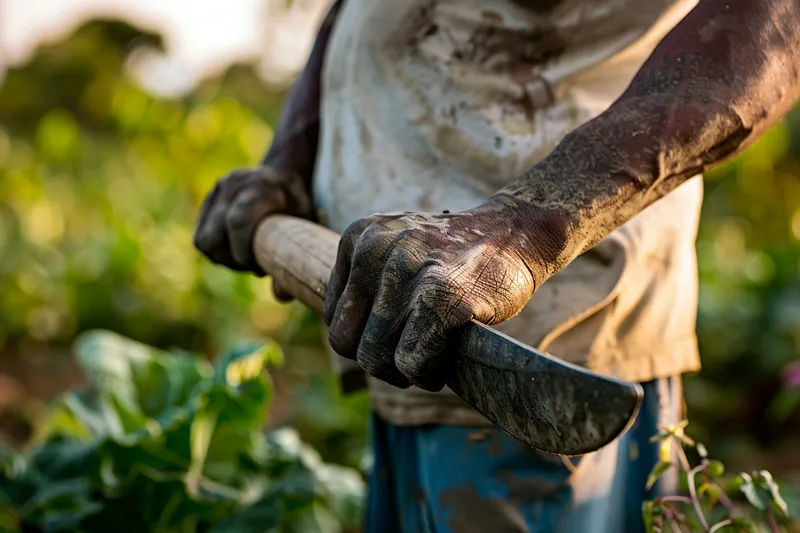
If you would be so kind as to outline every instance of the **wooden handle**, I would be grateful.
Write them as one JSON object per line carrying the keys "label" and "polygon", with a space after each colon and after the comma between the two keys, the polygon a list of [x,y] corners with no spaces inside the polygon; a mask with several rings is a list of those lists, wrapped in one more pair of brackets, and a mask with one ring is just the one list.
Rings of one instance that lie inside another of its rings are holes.
{"label": "wooden handle", "polygon": [[[601,376],[561,361],[518,342],[487,326],[471,321],[453,333],[447,354],[454,362],[453,375],[447,384],[453,391],[488,419],[522,442],[546,452],[575,455],[598,449],[619,436],[633,422],[641,402],[641,386]],[[260,224],[254,238],[254,249],[259,265],[293,296],[316,311],[322,311],[326,287],[337,256],[340,235],[322,226],[294,217],[271,215]]]}
{"label": "wooden handle", "polygon": [[336,259],[338,249],[339,235],[332,230],[306,220],[284,215],[273,215],[268,217],[259,225],[254,238],[254,250],[258,264],[295,298],[318,312],[322,311],[325,289]]}

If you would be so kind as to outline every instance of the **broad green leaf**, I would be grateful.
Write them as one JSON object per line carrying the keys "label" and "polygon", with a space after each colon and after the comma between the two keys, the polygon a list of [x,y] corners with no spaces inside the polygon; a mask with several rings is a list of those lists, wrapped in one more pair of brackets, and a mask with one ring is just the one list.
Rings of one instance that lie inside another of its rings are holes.
{"label": "broad green leaf", "polygon": [[738,517],[734,519],[733,524],[737,531],[743,533],[759,533],[759,529],[757,527],[752,521],[747,518],[742,517]]}
{"label": "broad green leaf", "polygon": [[264,371],[267,365],[280,366],[283,362],[283,355],[279,346],[271,341],[244,341],[226,351],[214,360],[215,382],[220,383],[225,383],[231,386],[235,386],[240,382],[252,379]]}
{"label": "broad green leaf", "polygon": [[97,452],[98,444],[94,442],[85,443],[67,440],[55,440],[47,443],[43,446],[34,450],[30,457],[33,469],[42,474],[47,482],[63,480],[72,480],[82,478],[89,471],[95,470],[99,465]]}
{"label": "broad green leaf", "polygon": [[[21,507],[20,514],[24,521],[43,525],[53,518],[59,524],[69,524],[74,529],[81,520],[98,512],[102,506],[97,502],[93,502],[91,498],[91,489],[88,480],[77,478],[64,481],[53,481],[43,486],[34,496],[31,500]],[[59,531],[66,531],[65,526],[59,526]]]}
{"label": "broad green leaf", "polygon": [[361,476],[354,470],[336,465],[322,464],[315,469],[315,473],[326,494],[325,500],[335,515],[345,525],[354,527],[362,521],[366,507],[366,484]]}
{"label": "broad green leaf", "polygon": [[771,473],[765,470],[761,470],[755,473],[754,482],[761,488],[769,493],[770,497],[770,505],[779,515],[785,518],[788,518],[788,505],[781,495],[779,487],[772,477]]}
{"label": "broad green leaf", "polygon": [[284,520],[284,514],[280,501],[271,494],[248,506],[238,509],[229,517],[222,521],[210,530],[210,533],[282,533],[280,526]]}
{"label": "broad green leaf", "polygon": [[20,520],[19,516],[11,500],[6,497],[7,496],[0,491],[0,533],[14,533],[19,532]]}
{"label": "broad green leaf", "polygon": [[197,413],[191,425],[191,430],[190,437],[191,461],[188,474],[188,481],[191,493],[199,490],[199,483],[200,479],[203,475],[204,468],[209,447],[212,439],[219,416],[219,411],[217,406],[207,406]]}
{"label": "broad green leaf", "polygon": [[172,353],[156,349],[107,331],[97,330],[83,334],[76,343],[75,348],[78,360],[88,377],[102,395],[113,396],[115,406],[123,406],[129,411],[143,417],[153,418],[169,407],[183,404],[187,401],[194,387],[211,372],[210,364],[196,357],[184,354]]}
{"label": "broad green leaf", "polygon": [[340,533],[342,529],[342,525],[330,511],[322,505],[318,503],[314,503],[301,511],[287,517],[287,524],[283,526],[288,533]]}
{"label": "broad green leaf", "polygon": [[664,461],[660,461],[654,466],[649,475],[646,483],[646,487],[648,490],[653,487],[659,478],[666,470],[672,466],[671,462]]}
{"label": "broad green leaf", "polygon": [[757,509],[762,511],[766,509],[767,503],[762,499],[757,487],[753,481],[752,477],[746,473],[742,473],[735,479],[739,489],[745,496],[751,505],[752,505]]}

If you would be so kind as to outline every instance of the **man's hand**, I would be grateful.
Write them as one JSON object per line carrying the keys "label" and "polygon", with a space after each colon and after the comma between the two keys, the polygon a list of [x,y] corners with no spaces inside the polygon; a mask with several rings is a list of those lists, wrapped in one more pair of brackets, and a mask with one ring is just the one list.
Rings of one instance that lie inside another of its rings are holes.
{"label": "man's hand", "polygon": [[[213,262],[238,271],[250,271],[261,277],[265,274],[256,262],[253,250],[253,236],[258,225],[266,216],[280,213],[310,219],[312,215],[312,202],[302,180],[294,174],[277,171],[267,167],[249,170],[237,170],[220,179],[204,200],[196,227],[194,238],[195,246]],[[282,300],[289,300],[289,294],[274,285],[275,295]]]}
{"label": "man's hand", "polygon": [[452,214],[406,213],[375,215],[355,222],[342,234],[337,259],[326,291],[324,318],[329,327],[329,340],[333,349],[342,356],[356,360],[367,374],[401,388],[413,385],[434,392],[442,389],[448,378],[452,362],[446,356],[447,332],[475,319],[486,324],[495,324],[515,316],[529,300],[543,275],[541,266],[548,239],[531,239],[521,226],[537,222],[534,216],[523,222],[515,215],[521,210],[496,202],[465,212]]}

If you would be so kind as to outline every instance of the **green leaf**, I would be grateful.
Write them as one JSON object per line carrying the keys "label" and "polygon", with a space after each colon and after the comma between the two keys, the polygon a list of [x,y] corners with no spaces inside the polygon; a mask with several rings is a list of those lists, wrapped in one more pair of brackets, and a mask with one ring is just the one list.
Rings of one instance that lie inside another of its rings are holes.
{"label": "green leaf", "polygon": [[733,520],[733,525],[739,532],[744,533],[759,533],[757,526],[750,520],[746,518],[742,517],[738,517]]}
{"label": "green leaf", "polygon": [[766,509],[767,505],[767,502],[763,501],[758,491],[758,488],[753,481],[752,477],[746,473],[742,473],[736,478],[736,483],[739,489],[747,499],[749,503],[757,509],[762,511]]}
{"label": "green leaf", "polygon": [[11,500],[6,497],[7,496],[0,491],[0,533],[14,533],[20,531],[20,518]]}
{"label": "green leaf", "polygon": [[55,481],[43,486],[20,510],[20,514],[24,522],[44,525],[48,531],[75,531],[78,525],[86,518],[97,513],[103,507],[100,503],[91,501],[91,487],[87,479],[71,479],[64,481]]}
{"label": "green leaf", "polygon": [[211,529],[209,533],[279,533],[279,527],[283,521],[284,515],[280,501],[274,495],[270,494],[253,504],[238,510],[231,516],[225,519]]}
{"label": "green leaf", "polygon": [[672,466],[672,463],[667,461],[659,461],[652,469],[649,475],[646,483],[646,487],[648,490],[653,487],[660,477],[666,470]]}
{"label": "green leaf", "polygon": [[51,482],[63,480],[71,480],[82,478],[89,471],[96,469],[98,465],[98,458],[97,454],[98,444],[94,442],[85,443],[66,440],[55,440],[47,443],[32,452],[30,456],[32,467],[43,476],[43,482]]}
{"label": "green leaf", "polygon": [[354,527],[361,523],[366,509],[366,485],[362,477],[352,469],[330,464],[321,464],[315,469],[315,473],[325,492],[325,500],[335,515],[345,526]]}
{"label": "green leaf", "polygon": [[761,488],[768,492],[770,496],[770,505],[776,512],[776,513],[785,518],[788,518],[788,506],[787,504],[781,495],[779,487],[772,477],[771,473],[765,470],[761,470],[755,473],[754,482]]}
{"label": "green leaf", "polygon": [[288,533],[340,533],[342,526],[333,514],[326,508],[318,503],[314,503],[300,512],[288,517],[287,523],[284,527]]}
{"label": "green leaf", "polygon": [[646,533],[654,533],[653,520],[653,507],[654,505],[652,501],[643,501],[641,509]]}
{"label": "green leaf", "polygon": [[698,494],[701,494],[705,496],[706,508],[709,510],[713,509],[719,500],[721,492],[719,488],[704,482],[698,490]]}
{"label": "green leaf", "polygon": [[645,529],[645,533],[657,533],[660,531],[657,526],[659,525],[661,517],[663,516],[663,508],[651,501],[644,501],[641,508]]}
{"label": "green leaf", "polygon": [[211,373],[211,365],[197,357],[159,350],[108,331],[94,330],[83,334],[75,344],[75,351],[80,365],[101,396],[113,398],[113,405],[117,408],[124,408],[126,417],[137,416],[153,419],[169,407],[183,404],[188,400],[195,386]]}
{"label": "green leaf", "polygon": [[282,351],[278,345],[271,341],[262,342],[248,341],[235,346],[224,353],[214,361],[215,382],[235,387],[244,382],[250,381],[263,374],[267,365],[280,366],[283,361]]}

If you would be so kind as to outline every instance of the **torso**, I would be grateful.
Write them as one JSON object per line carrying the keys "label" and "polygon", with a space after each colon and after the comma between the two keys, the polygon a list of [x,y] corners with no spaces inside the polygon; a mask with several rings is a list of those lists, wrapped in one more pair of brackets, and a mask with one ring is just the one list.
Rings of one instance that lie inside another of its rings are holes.
{"label": "torso", "polygon": [[[691,0],[346,0],[329,45],[324,73],[321,135],[313,189],[321,220],[340,233],[352,222],[376,212],[462,210],[474,207],[539,161],[571,130],[605,110],[622,92],[660,39],[697,3]],[[544,284],[521,314],[497,327],[526,344],[555,348],[554,355],[621,377],[639,380],[694,369],[698,363],[693,341],[695,294],[694,238],[702,194],[702,182],[695,180],[663,199],[618,230],[613,244],[606,247],[607,263],[581,257]],[[393,423],[479,423],[470,411],[438,406],[453,394],[433,395],[416,389],[400,390],[372,381],[374,407]],[[647,352],[641,348],[641,335],[682,356]]]}
{"label": "torso", "polygon": [[376,211],[458,209],[470,208],[532,166],[569,131],[606,108],[623,89],[652,47],[646,34],[662,35],[694,4],[694,0],[346,0],[328,50],[325,72],[322,147],[315,184],[317,199],[331,226],[340,231],[351,221]]}

